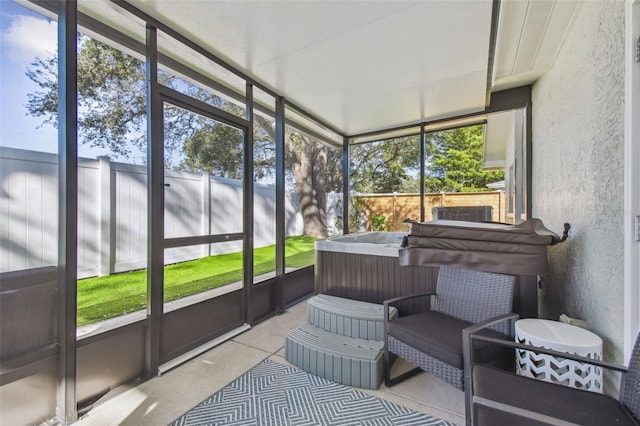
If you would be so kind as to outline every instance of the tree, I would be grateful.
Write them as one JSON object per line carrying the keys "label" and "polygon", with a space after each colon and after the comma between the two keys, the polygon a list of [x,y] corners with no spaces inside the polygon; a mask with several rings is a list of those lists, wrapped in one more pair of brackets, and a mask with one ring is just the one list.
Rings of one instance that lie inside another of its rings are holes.
{"label": "tree", "polygon": [[410,176],[409,171],[419,168],[420,153],[419,137],[405,137],[389,140],[358,145],[352,148],[350,172],[352,189],[357,192],[366,193],[419,192],[419,188],[415,179]]}
{"label": "tree", "polygon": [[292,172],[295,182],[299,203],[303,218],[303,235],[319,235],[327,238],[326,217],[326,202],[325,175],[327,159],[327,149],[323,143],[302,133],[296,132],[291,132],[286,139],[285,163]]}
{"label": "tree", "polygon": [[[136,147],[142,152],[146,152],[146,77],[144,63],[137,59],[99,41],[80,34],[78,44],[78,127],[80,143],[109,150],[116,159],[126,158],[132,153],[132,147]],[[57,68],[58,64],[57,54],[45,59],[36,57],[26,75],[42,89],[28,95],[27,111],[34,117],[44,117],[43,122],[57,127],[58,117],[57,105],[58,95]],[[205,126],[205,120],[181,108],[167,106],[164,113],[165,159],[167,166],[177,168],[174,162],[175,155],[182,150],[184,140]],[[225,100],[174,77],[165,72],[159,72],[158,79],[160,84],[176,89],[219,108],[227,104]]]}
{"label": "tree", "polygon": [[[144,129],[146,122],[145,72],[143,63],[134,58],[95,40],[82,36],[79,39],[80,50],[78,56],[78,104],[79,116],[78,125],[80,141],[94,147],[107,148],[118,156],[129,156],[132,144],[141,148],[145,141]],[[58,64],[57,55],[44,59],[36,58],[27,72],[27,76],[43,90],[28,94],[27,109],[33,117],[44,117],[44,122],[57,127],[58,119],[57,107],[58,93],[57,68]]]}
{"label": "tree", "polygon": [[[78,97],[80,142],[95,147],[108,148],[117,158],[127,157],[134,145],[144,153],[146,149],[146,108],[145,67],[141,61],[99,41],[80,35],[78,58]],[[176,169],[207,173],[217,176],[243,179],[242,135],[238,130],[174,106],[167,105],[164,110],[165,165]],[[286,134],[285,146],[286,162],[292,172],[303,217],[305,235],[327,237],[325,210],[325,189],[327,165],[327,147],[317,139],[289,129]],[[36,58],[26,75],[43,89],[30,94],[27,106],[30,115],[44,118],[44,122],[57,126],[57,56],[45,60]],[[254,137],[254,179],[261,179],[272,173],[275,167],[272,154],[275,138],[273,122],[256,114]],[[237,115],[242,113],[237,106],[195,85],[162,72],[158,76],[160,83],[200,100]],[[332,166],[330,182],[335,183],[336,173]]]}
{"label": "tree", "polygon": [[482,126],[479,125],[432,133],[428,135],[425,181],[425,192],[467,192],[488,191],[487,184],[504,179],[504,171],[484,171],[482,165],[483,131]]}
{"label": "tree", "polygon": [[214,176],[238,179],[243,179],[243,140],[241,131],[232,127],[217,123],[206,125],[199,129],[184,142],[184,153],[186,158],[178,167],[193,172],[205,172]]}

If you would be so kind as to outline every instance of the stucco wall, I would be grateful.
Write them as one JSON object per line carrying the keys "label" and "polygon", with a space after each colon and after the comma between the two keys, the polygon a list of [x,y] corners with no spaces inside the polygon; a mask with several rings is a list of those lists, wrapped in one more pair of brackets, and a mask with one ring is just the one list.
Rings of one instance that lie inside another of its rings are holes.
{"label": "stucco wall", "polygon": [[569,240],[550,249],[551,272],[544,279],[540,297],[540,312],[543,317],[557,319],[560,313],[586,320],[605,342],[605,359],[623,362],[623,202],[624,102],[624,1],[584,1],[569,35],[552,68],[532,88],[533,111],[532,202],[533,215],[542,219],[547,227],[561,232],[564,221],[572,226]]}

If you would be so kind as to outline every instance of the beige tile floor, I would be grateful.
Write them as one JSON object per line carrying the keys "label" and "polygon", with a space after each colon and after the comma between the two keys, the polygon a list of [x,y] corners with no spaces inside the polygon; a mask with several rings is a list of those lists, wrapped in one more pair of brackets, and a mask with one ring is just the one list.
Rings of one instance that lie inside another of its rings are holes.
{"label": "beige tile floor", "polygon": [[[292,329],[306,321],[306,304],[302,302],[290,308],[283,314],[269,319],[228,341],[155,378],[138,383],[118,387],[96,402],[91,410],[85,413],[76,424],[101,426],[118,425],[166,425],[197,404],[266,358],[282,363],[287,363],[284,357],[284,337]],[[407,407],[460,425],[464,424],[464,393],[426,373],[422,373],[391,388],[387,388],[384,384],[376,391],[364,391]],[[394,369],[407,368],[397,361]]]}

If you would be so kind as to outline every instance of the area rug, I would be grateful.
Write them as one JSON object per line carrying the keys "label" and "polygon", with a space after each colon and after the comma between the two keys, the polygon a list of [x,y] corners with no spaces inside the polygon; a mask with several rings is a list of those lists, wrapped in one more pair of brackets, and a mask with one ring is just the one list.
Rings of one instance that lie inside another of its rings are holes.
{"label": "area rug", "polygon": [[195,425],[410,425],[425,425],[452,426],[452,424],[412,410],[370,395],[359,390],[318,377],[294,367],[283,365],[269,360],[265,360],[252,369],[175,420],[170,426]]}

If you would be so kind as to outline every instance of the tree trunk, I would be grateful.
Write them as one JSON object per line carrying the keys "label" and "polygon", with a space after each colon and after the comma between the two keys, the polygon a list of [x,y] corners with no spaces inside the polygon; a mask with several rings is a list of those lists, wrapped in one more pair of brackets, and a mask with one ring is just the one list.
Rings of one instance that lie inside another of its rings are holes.
{"label": "tree trunk", "polygon": [[[326,179],[327,151],[325,146],[319,141],[302,134],[296,133],[301,138],[295,138],[290,132],[285,138],[285,163],[289,165],[295,181],[298,199],[303,218],[303,235],[324,238],[328,236],[326,220]],[[275,130],[269,121],[258,118],[258,122],[275,142]],[[299,144],[293,142],[294,137]]]}
{"label": "tree trunk", "polygon": [[303,235],[324,238],[328,237],[326,222],[326,203],[325,180],[327,155],[325,146],[321,142],[301,134],[301,145],[298,156],[290,138],[287,139],[287,159],[292,171],[295,180],[299,204],[303,218]]}

